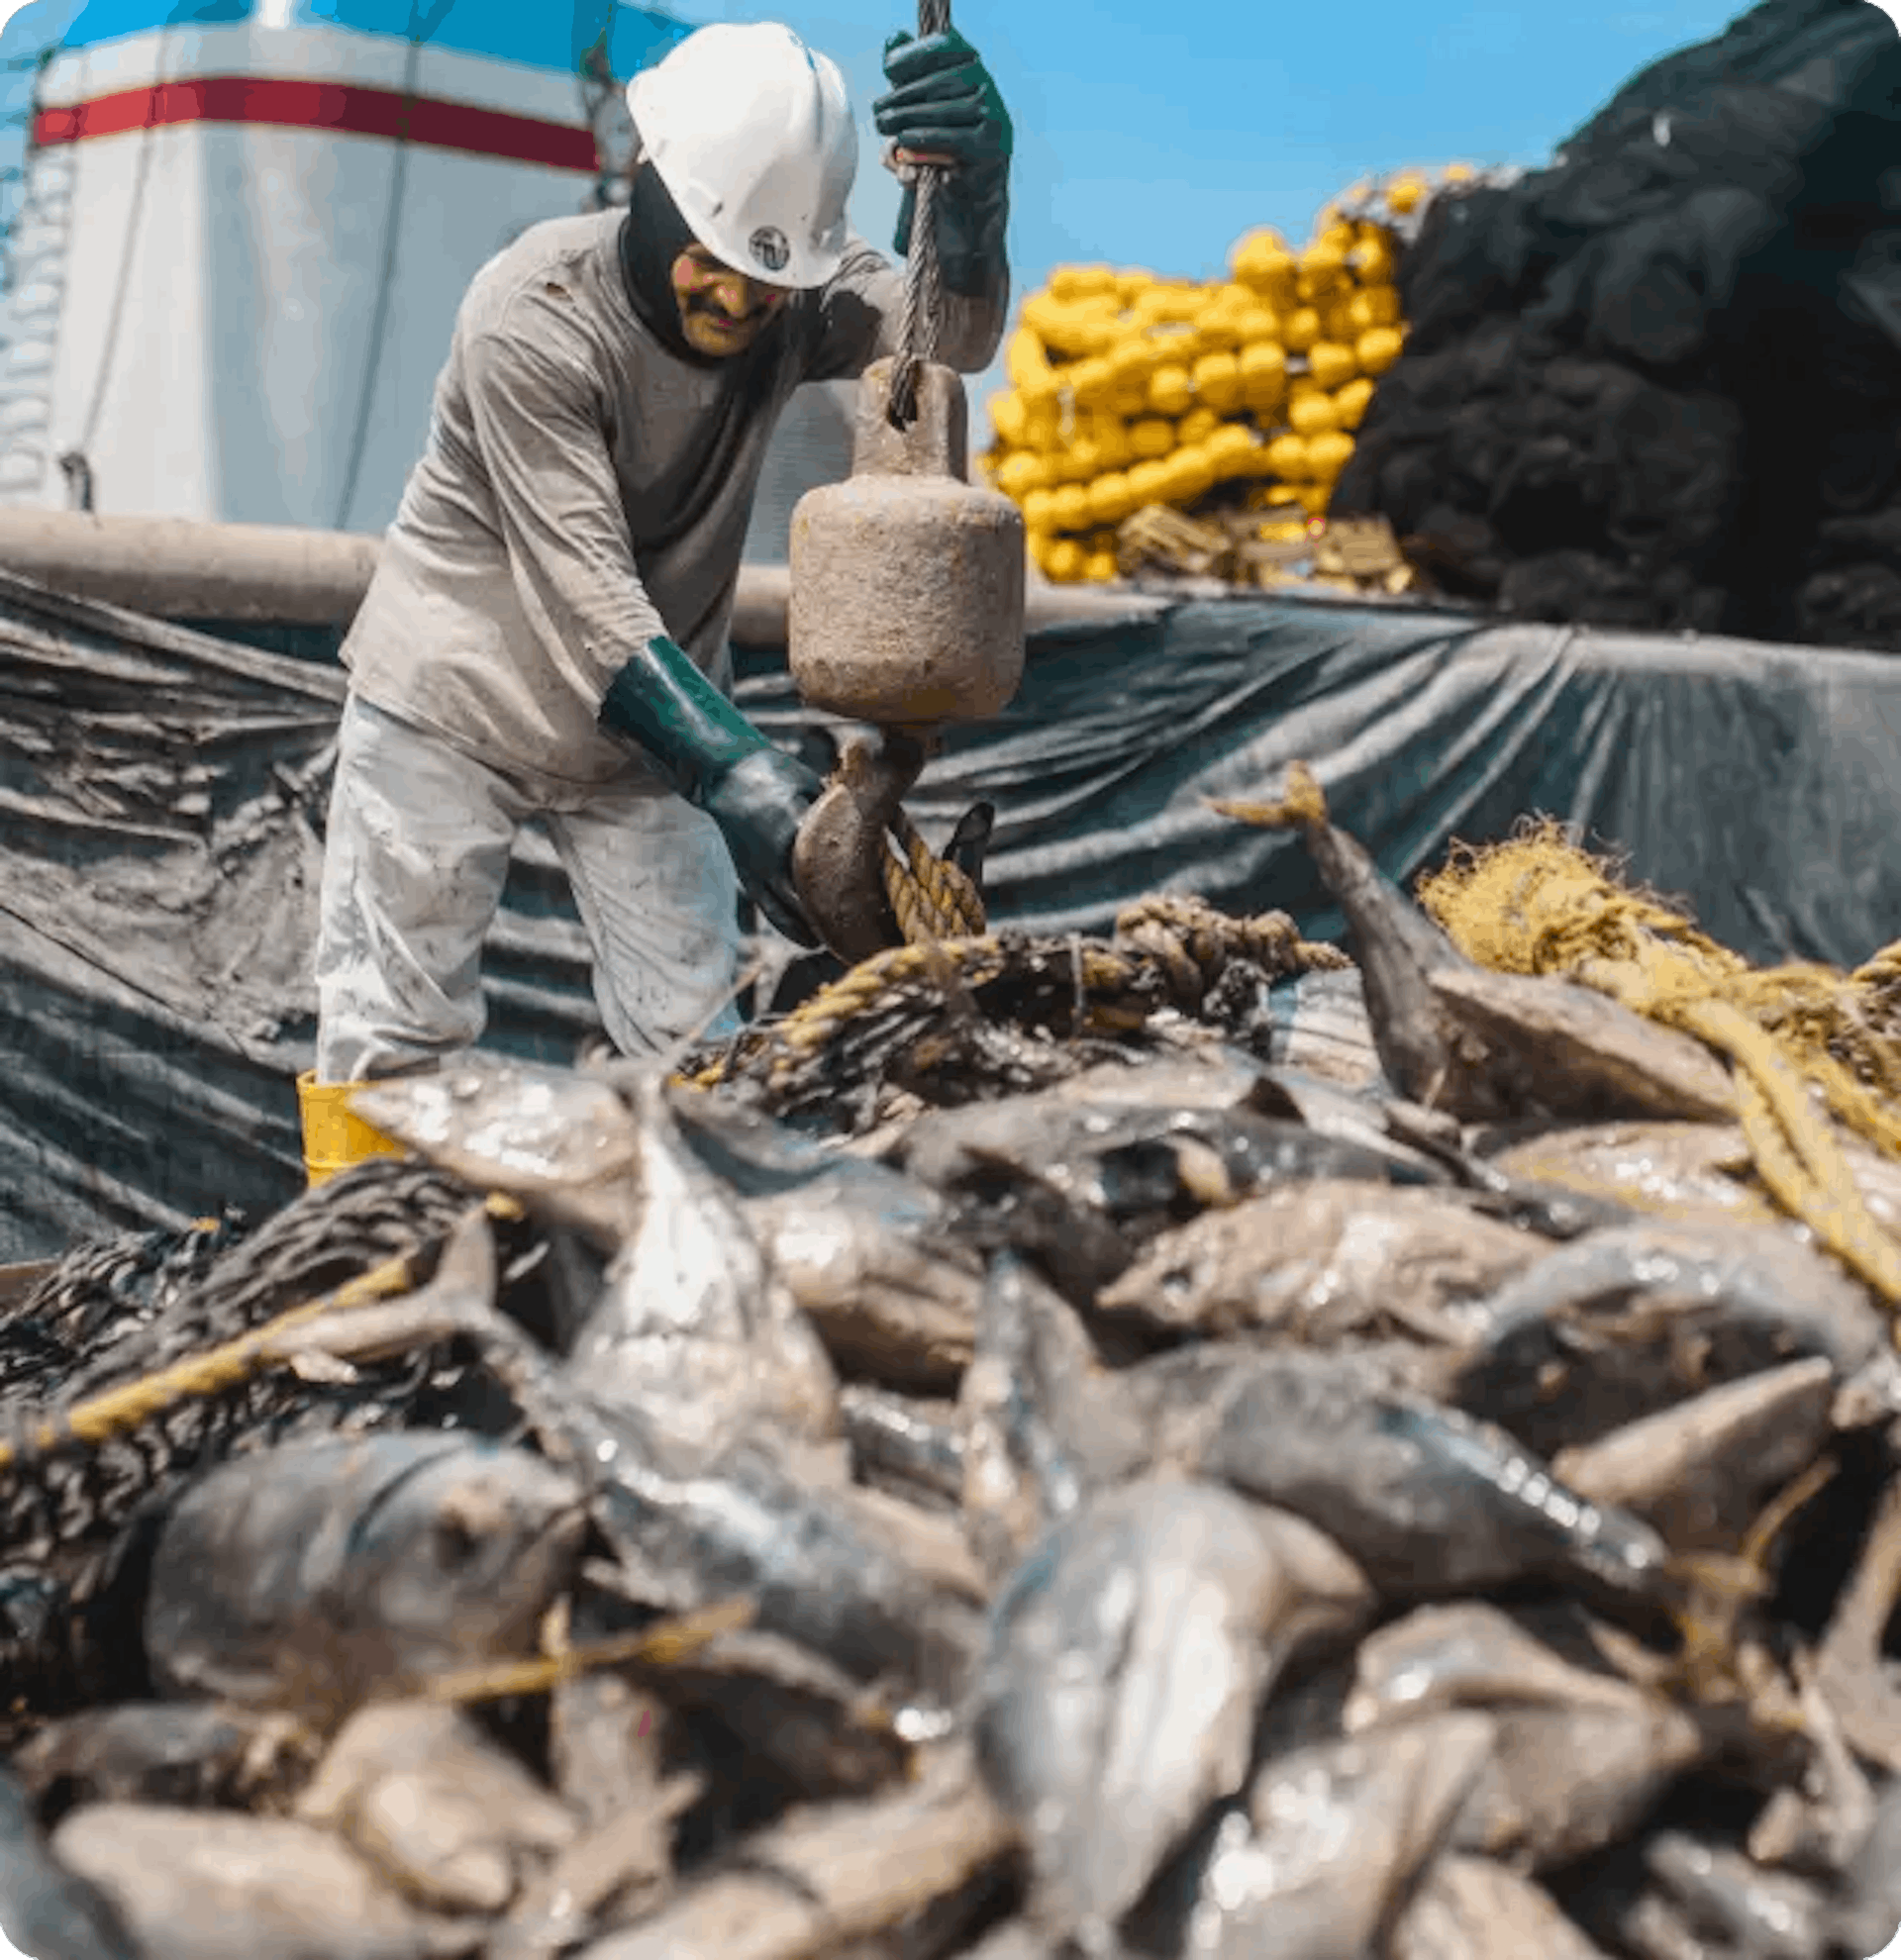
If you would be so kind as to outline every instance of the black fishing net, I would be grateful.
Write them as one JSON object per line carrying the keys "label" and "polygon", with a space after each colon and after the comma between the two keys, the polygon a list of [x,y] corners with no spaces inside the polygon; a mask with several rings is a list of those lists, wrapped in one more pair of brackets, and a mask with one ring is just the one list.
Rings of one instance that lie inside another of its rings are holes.
{"label": "black fishing net", "polygon": [[1901,39],[1881,11],[1858,0],[1767,0],[1715,39],[1647,68],[1558,149],[1551,168],[1438,202],[1401,270],[1409,346],[1380,387],[1332,507],[1338,515],[1384,514],[1447,591],[1528,619],[1733,634],[1821,644],[1901,649]]}

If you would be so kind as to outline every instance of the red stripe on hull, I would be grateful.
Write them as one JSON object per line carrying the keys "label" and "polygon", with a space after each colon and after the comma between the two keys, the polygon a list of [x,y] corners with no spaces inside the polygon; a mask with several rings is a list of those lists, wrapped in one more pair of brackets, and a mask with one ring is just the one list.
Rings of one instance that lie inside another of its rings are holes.
{"label": "red stripe on hull", "polygon": [[35,119],[34,142],[43,147],[55,147],[145,128],[204,123],[336,131],[594,175],[599,165],[593,132],[583,128],[351,83],[213,76],[122,91],[68,107],[43,110]]}

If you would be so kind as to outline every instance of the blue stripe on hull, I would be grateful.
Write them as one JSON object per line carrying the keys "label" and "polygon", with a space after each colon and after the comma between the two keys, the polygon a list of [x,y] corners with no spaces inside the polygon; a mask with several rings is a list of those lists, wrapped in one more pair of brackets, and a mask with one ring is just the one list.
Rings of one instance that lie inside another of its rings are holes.
{"label": "blue stripe on hull", "polygon": [[[626,78],[658,57],[692,30],[689,25],[642,7],[615,5],[613,0],[572,0],[569,6],[523,4],[523,0],[292,0],[289,24],[332,26],[398,41],[418,40],[442,49],[563,73],[575,72],[586,49],[607,30],[610,64],[615,75]],[[61,41],[66,49],[80,49],[168,26],[203,28],[244,24],[256,12],[255,0],[88,0]]]}

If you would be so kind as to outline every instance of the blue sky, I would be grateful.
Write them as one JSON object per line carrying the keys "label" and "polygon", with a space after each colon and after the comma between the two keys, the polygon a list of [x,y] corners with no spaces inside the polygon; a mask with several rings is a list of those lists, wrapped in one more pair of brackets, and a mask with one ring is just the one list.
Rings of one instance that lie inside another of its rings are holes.
{"label": "blue sky", "polygon": [[[991,63],[1017,127],[1011,245],[1020,293],[1041,283],[1055,263],[1102,258],[1189,278],[1216,275],[1235,237],[1264,223],[1304,238],[1316,208],[1361,173],[1450,160],[1537,165],[1634,71],[1666,51],[1716,33],[1744,9],[1730,0],[1687,0],[1582,15],[1546,7],[1353,0],[1272,6],[1228,0],[955,0],[952,19]],[[781,19],[842,64],[865,122],[854,217],[861,232],[888,246],[897,187],[879,165],[867,108],[882,86],[882,42],[916,17],[888,0],[780,0],[760,6],[726,0],[679,0],[690,21]],[[0,56],[26,51],[72,13],[73,0],[30,0],[0,35]],[[21,106],[0,77],[0,109]],[[994,371],[973,388],[980,401],[997,381]]]}

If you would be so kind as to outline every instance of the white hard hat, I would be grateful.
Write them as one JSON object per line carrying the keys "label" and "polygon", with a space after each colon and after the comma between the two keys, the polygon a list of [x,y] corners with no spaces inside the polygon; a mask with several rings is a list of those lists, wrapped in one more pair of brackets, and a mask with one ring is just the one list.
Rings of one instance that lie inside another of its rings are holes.
{"label": "white hard hat", "polygon": [[719,24],[702,27],[631,82],[626,95],[643,149],[700,244],[727,265],[770,285],[799,290],[825,284],[842,261],[847,232],[847,206],[857,164],[857,135],[844,78],[834,61],[813,51],[782,24]]}

